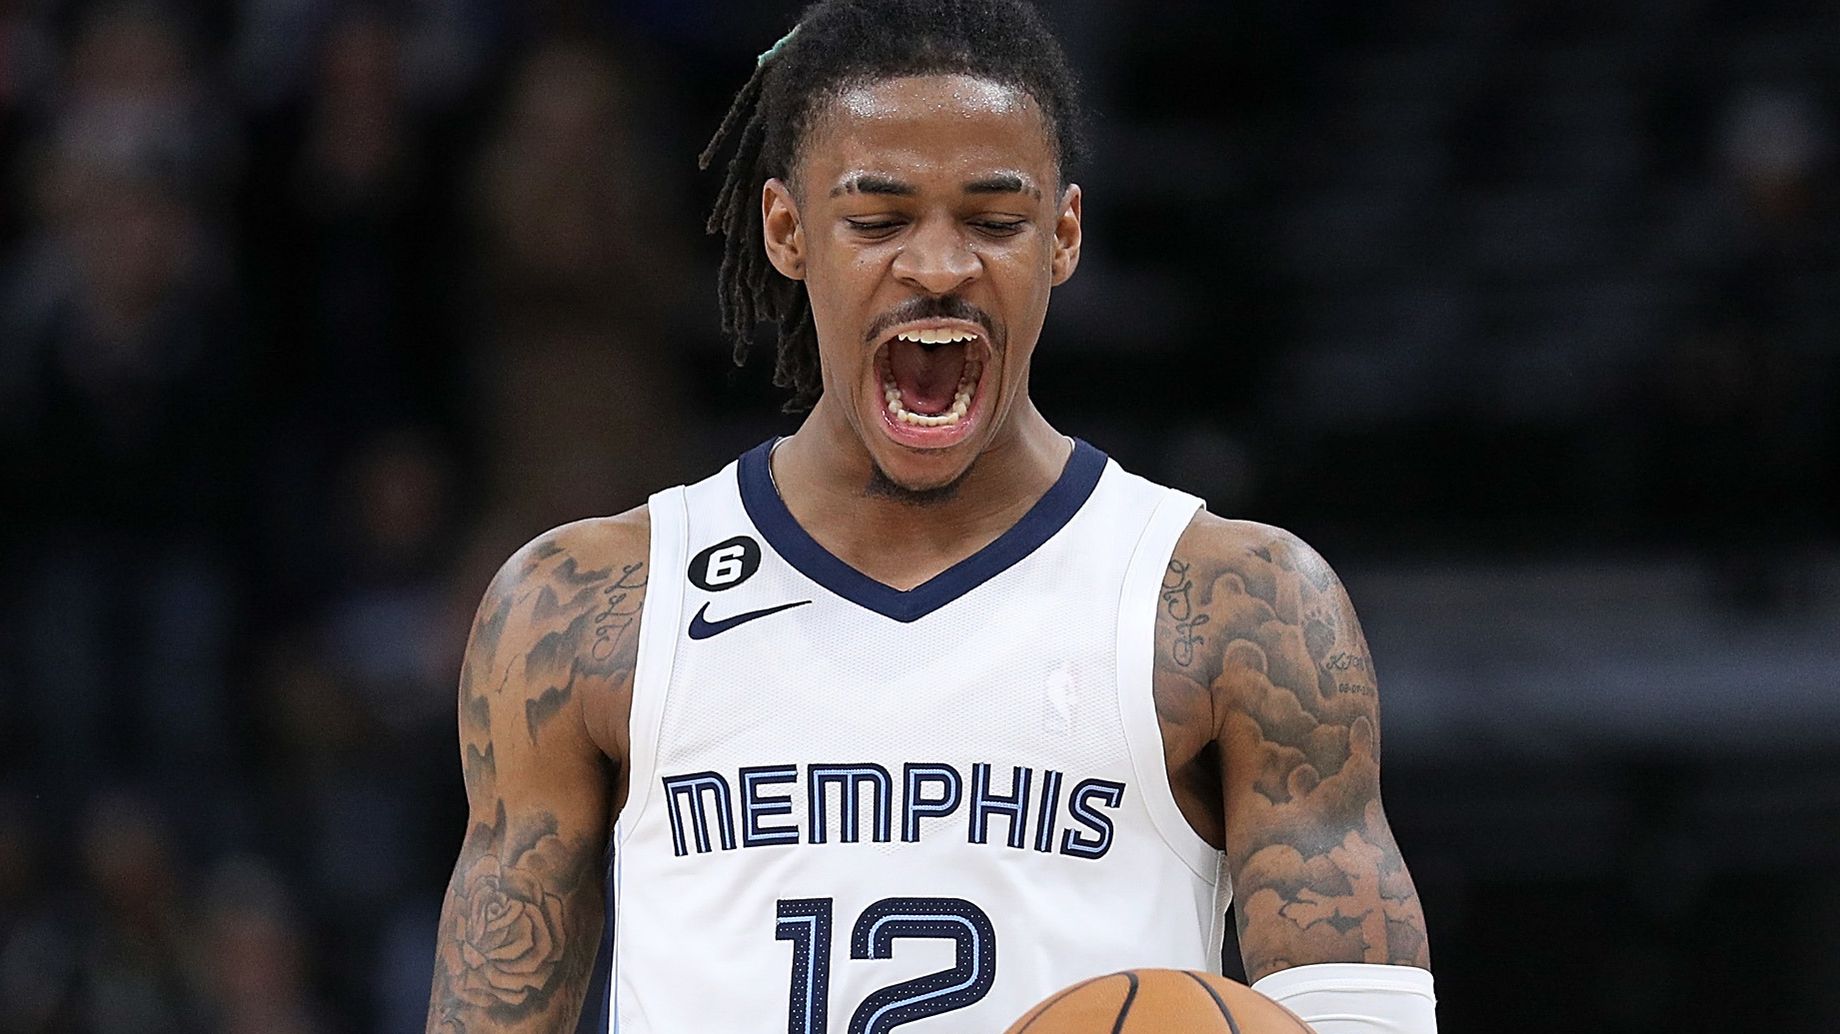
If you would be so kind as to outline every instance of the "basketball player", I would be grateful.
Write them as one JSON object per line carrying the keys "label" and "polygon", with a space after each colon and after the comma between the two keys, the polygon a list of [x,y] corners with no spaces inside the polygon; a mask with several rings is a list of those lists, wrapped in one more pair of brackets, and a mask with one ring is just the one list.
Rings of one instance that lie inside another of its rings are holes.
{"label": "basketball player", "polygon": [[1058,987],[1127,967],[1215,968],[1230,887],[1249,976],[1327,1033],[1434,1030],[1424,917],[1379,801],[1376,685],[1368,649],[1342,586],[1321,558],[1284,531],[1209,515],[1195,498],[1144,481],[1054,429],[1031,401],[1028,377],[1052,291],[1080,262],[1082,193],[1066,176],[1080,152],[1073,84],[1059,48],[1026,0],[823,0],[761,61],[704,158],[734,149],[712,226],[727,236],[720,297],[739,350],[759,320],[779,325],[776,380],[811,410],[794,436],[759,446],[704,482],[659,493],[638,511],[559,527],[509,560],[481,603],[460,681],[460,734],[472,819],[444,905],[429,1031],[572,1031],[604,935],[613,963],[609,1024],[623,1034],[996,1032]]}

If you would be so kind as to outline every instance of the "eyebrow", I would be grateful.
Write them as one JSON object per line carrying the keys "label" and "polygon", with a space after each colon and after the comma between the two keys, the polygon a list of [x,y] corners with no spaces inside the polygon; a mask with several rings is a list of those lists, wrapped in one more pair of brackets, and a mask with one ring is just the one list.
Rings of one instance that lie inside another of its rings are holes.
{"label": "eyebrow", "polygon": [[1015,172],[1006,172],[989,175],[969,182],[963,188],[967,194],[1023,194],[1039,199],[1043,196],[1041,192],[1027,177]]}
{"label": "eyebrow", "polygon": [[[848,176],[830,191],[829,197],[835,198],[847,194],[860,194],[902,197],[912,197],[918,195],[918,189],[909,183],[882,174],[859,172]],[[1043,192],[1027,177],[1015,171],[991,174],[967,182],[963,187],[964,193],[976,195],[1001,194],[1021,194],[1040,199]]]}
{"label": "eyebrow", "polygon": [[917,189],[911,185],[889,177],[871,173],[856,173],[847,178],[830,192],[830,197],[835,198],[846,193],[859,194],[887,195],[902,197],[911,197],[918,193]]}

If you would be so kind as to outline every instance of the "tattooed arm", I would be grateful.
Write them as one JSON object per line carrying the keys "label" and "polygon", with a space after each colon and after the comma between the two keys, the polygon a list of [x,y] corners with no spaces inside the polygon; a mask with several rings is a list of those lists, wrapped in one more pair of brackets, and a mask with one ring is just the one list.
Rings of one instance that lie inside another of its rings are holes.
{"label": "tattooed arm", "polygon": [[1240,944],[1249,979],[1312,963],[1357,962],[1429,967],[1426,931],[1420,902],[1380,804],[1378,697],[1371,656],[1345,590],[1324,560],[1294,536],[1265,526],[1226,521],[1204,513],[1185,531],[1166,573],[1159,613],[1155,695],[1172,782],[1183,810],[1199,833],[1225,851],[1234,886]]}
{"label": "tattooed arm", "polygon": [[492,583],[477,613],[460,678],[458,729],[471,818],[443,907],[426,1030],[440,1034],[557,1034],[575,1029],[602,929],[602,883],[611,818],[625,795],[623,763],[640,612],[647,576],[648,519],[643,511],[565,526],[532,542],[509,560]]}

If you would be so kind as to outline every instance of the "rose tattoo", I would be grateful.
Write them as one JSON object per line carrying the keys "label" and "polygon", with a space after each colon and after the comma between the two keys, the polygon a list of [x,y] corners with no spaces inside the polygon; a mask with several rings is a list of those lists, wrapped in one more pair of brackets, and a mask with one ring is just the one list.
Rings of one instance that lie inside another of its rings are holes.
{"label": "rose tattoo", "polygon": [[456,922],[441,945],[441,958],[452,987],[462,1000],[477,1007],[518,1006],[548,986],[564,951],[564,899],[547,890],[541,874],[519,865],[505,865],[489,854],[475,862],[465,875],[463,895],[456,903]]}

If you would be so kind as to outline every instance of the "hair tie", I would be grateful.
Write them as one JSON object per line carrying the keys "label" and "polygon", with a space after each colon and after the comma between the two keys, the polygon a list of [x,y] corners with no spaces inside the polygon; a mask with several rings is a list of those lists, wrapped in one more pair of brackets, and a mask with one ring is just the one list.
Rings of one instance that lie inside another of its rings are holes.
{"label": "hair tie", "polygon": [[798,33],[800,26],[796,25],[777,41],[771,48],[760,54],[757,60],[757,69],[763,66],[771,59],[777,56],[782,50]]}

